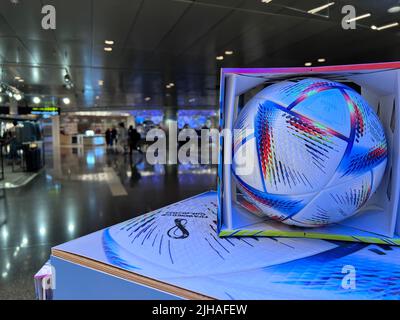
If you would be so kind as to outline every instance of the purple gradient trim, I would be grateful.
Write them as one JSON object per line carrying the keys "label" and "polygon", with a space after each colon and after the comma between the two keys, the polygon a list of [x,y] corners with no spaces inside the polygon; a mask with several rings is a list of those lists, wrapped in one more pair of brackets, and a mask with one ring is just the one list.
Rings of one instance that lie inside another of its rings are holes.
{"label": "purple gradient trim", "polygon": [[347,65],[331,66],[309,67],[298,67],[276,68],[221,68],[221,75],[242,73],[251,74],[269,74],[286,73],[319,72],[337,72],[361,70],[367,71],[367,70],[390,69],[400,69],[400,61],[396,62],[375,63],[367,64],[361,64]]}

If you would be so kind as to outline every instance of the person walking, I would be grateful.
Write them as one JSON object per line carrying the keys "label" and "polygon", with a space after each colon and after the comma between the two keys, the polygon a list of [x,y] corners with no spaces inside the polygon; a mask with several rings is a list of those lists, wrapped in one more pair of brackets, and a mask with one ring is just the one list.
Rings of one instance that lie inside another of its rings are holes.
{"label": "person walking", "polygon": [[130,125],[128,132],[129,151],[129,154],[132,155],[134,149],[142,153],[142,151],[138,148],[138,144],[141,138],[141,137],[137,130],[131,126]]}
{"label": "person walking", "polygon": [[106,143],[107,148],[113,147],[112,146],[113,143],[112,138],[112,132],[110,128],[108,128],[105,133],[105,137]]}
{"label": "person walking", "polygon": [[123,154],[125,154],[127,153],[128,137],[128,132],[126,128],[125,129],[125,125],[122,121],[119,125],[120,128],[119,129],[118,142],[120,147]]}
{"label": "person walking", "polygon": [[111,131],[111,146],[114,146],[115,147],[118,141],[117,138],[118,140],[118,133],[115,127],[113,127],[113,129]]}

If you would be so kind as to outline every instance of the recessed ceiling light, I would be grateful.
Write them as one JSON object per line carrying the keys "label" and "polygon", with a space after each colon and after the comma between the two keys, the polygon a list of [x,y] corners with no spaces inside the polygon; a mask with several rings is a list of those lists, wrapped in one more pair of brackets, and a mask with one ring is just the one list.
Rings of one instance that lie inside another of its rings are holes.
{"label": "recessed ceiling light", "polygon": [[62,100],[65,105],[69,105],[70,103],[70,99],[68,97],[64,97]]}
{"label": "recessed ceiling light", "polygon": [[167,89],[171,88],[170,84],[168,84],[167,83],[166,88],[169,88]]}
{"label": "recessed ceiling light", "polygon": [[225,58],[222,56],[217,56],[216,59],[217,60],[221,61],[222,60]]}
{"label": "recessed ceiling light", "polygon": [[15,76],[15,80],[17,80],[22,79],[18,76]]}
{"label": "recessed ceiling light", "polygon": [[145,101],[150,101],[151,99],[151,97],[147,97],[146,96]]}
{"label": "recessed ceiling light", "polygon": [[97,101],[98,100],[100,99],[100,96],[97,96],[95,97]]}
{"label": "recessed ceiling light", "polygon": [[105,40],[105,44],[108,45],[114,45],[114,41],[112,40]]}
{"label": "recessed ceiling light", "polygon": [[171,82],[170,84],[169,82],[169,85],[170,87],[174,87],[175,85],[175,84]]}
{"label": "recessed ceiling light", "polygon": [[328,8],[329,7],[335,4],[335,2],[331,2],[329,3],[324,5],[310,10],[307,12],[310,14],[314,14]]}
{"label": "recessed ceiling light", "polygon": [[103,86],[104,84],[104,80],[98,80],[98,84],[99,86]]}
{"label": "recessed ceiling light", "polygon": [[261,0],[262,3],[268,3],[272,2],[272,0]]}
{"label": "recessed ceiling light", "polygon": [[104,51],[109,52],[111,52],[113,50],[112,47],[104,47]]}
{"label": "recessed ceiling light", "polygon": [[371,29],[376,30],[377,30],[377,26],[373,25],[372,24]]}
{"label": "recessed ceiling light", "polygon": [[311,62],[307,62],[306,61],[305,66],[310,67],[308,66],[312,66],[312,63]]}
{"label": "recessed ceiling light", "polygon": [[232,55],[233,53],[233,51],[232,50],[229,50],[225,51],[225,54],[228,55]]}
{"label": "recessed ceiling light", "polygon": [[18,93],[14,94],[14,97],[16,101],[18,101],[22,100],[22,95]]}
{"label": "recessed ceiling light", "polygon": [[388,9],[388,13],[396,13],[400,12],[400,5],[396,5],[398,6],[394,6]]}
{"label": "recessed ceiling light", "polygon": [[320,63],[322,63],[326,62],[326,59],[324,58],[319,58],[317,61]]}
{"label": "recessed ceiling light", "polygon": [[369,13],[356,17],[346,20],[347,24],[348,23],[356,21],[370,17],[371,15],[372,14]]}
{"label": "recessed ceiling light", "polygon": [[19,79],[18,81],[20,82],[24,82],[24,79]]}
{"label": "recessed ceiling light", "polygon": [[40,97],[35,96],[36,97],[33,97],[32,101],[34,102],[32,103],[39,104],[41,101]]}
{"label": "recessed ceiling light", "polygon": [[194,98],[192,98],[188,100],[190,104],[191,103],[195,102],[196,99]]}

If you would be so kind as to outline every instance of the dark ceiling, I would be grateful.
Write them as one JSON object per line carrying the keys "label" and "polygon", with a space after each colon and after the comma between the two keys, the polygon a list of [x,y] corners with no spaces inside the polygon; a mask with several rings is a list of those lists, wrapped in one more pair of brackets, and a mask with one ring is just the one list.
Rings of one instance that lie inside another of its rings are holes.
{"label": "dark ceiling", "polygon": [[[399,20],[399,13],[389,14],[386,10],[400,1],[394,0],[375,0],[335,1],[335,5],[318,15],[307,14],[308,10],[330,2],[326,0],[274,0],[267,5],[259,0],[48,0],[17,0],[0,0],[0,44],[1,80],[19,88],[25,93],[28,101],[34,94],[59,97],[68,96],[72,99],[71,108],[81,108],[97,106],[116,109],[125,107],[150,108],[166,105],[205,107],[215,108],[217,103],[219,71],[221,67],[244,67],[301,66],[307,61],[315,61],[322,56],[327,59],[326,64],[340,64],[399,60],[400,27],[379,31],[371,30],[370,26],[374,24],[379,26]],[[357,14],[372,13],[370,18],[360,20],[356,30],[342,30],[341,24],[342,15],[340,11],[345,4],[353,4],[357,10]],[[41,25],[41,7],[47,3],[56,7],[56,30],[42,30]],[[75,85],[73,89],[68,90],[63,87],[65,70],[69,72]],[[104,52],[104,43],[106,39],[115,41],[112,52]],[[215,56],[224,54],[225,50],[231,50],[235,53],[218,62]],[[170,90],[164,86],[171,82],[176,84]],[[16,75],[26,80],[22,83],[15,80]],[[104,85],[100,86],[98,80],[104,80]],[[145,97],[151,97],[151,101],[145,101]]]}

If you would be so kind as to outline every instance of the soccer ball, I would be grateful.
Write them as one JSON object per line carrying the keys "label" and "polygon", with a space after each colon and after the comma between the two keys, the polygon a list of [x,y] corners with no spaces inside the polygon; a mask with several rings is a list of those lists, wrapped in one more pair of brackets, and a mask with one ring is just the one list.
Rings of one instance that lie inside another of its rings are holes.
{"label": "soccer ball", "polygon": [[344,84],[317,78],[303,78],[276,83],[262,90],[251,99],[240,112],[234,125],[232,174],[236,183],[238,194],[250,206],[261,214],[290,225],[305,227],[316,227],[339,222],[354,215],[368,200],[379,185],[385,171],[388,152],[384,130],[377,115],[360,94]]}

